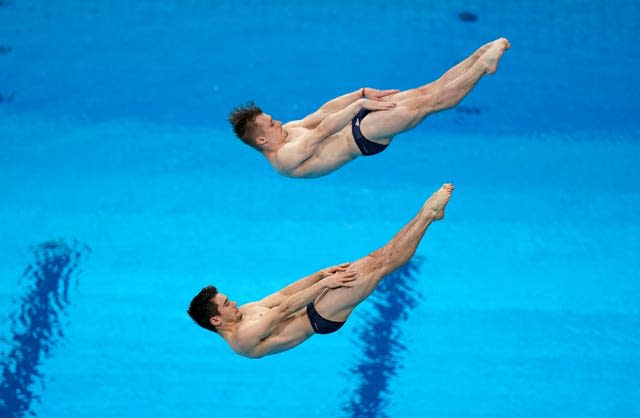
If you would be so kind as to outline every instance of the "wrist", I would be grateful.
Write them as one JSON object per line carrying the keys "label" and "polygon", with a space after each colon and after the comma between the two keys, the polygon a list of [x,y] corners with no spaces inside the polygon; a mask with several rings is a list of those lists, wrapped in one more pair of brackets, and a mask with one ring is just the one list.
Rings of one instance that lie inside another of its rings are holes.
{"label": "wrist", "polygon": [[360,95],[362,98],[366,97],[366,93],[365,91],[366,87],[362,87],[360,93],[362,94]]}

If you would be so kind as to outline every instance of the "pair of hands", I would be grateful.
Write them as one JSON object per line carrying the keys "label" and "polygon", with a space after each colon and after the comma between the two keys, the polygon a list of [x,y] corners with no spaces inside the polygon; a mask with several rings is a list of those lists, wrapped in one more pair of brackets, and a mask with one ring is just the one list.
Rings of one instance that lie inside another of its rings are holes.
{"label": "pair of hands", "polygon": [[370,110],[386,110],[395,107],[396,103],[392,101],[384,101],[383,98],[390,95],[395,94],[399,92],[397,89],[381,90],[365,87],[362,91],[364,96],[361,100],[362,108]]}
{"label": "pair of hands", "polygon": [[349,268],[350,266],[350,262],[346,262],[341,264],[323,269],[319,273],[321,281],[324,287],[330,288],[345,287],[349,287],[353,286],[353,282],[356,278],[357,274],[355,270]]}

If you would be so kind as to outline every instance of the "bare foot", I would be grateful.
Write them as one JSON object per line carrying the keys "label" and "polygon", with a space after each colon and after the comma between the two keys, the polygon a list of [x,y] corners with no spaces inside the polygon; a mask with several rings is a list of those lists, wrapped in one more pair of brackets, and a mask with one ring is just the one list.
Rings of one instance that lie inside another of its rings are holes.
{"label": "bare foot", "polygon": [[495,41],[492,41],[485,44],[476,50],[473,55],[474,55],[475,60],[476,59],[480,58]]}
{"label": "bare foot", "polygon": [[453,190],[454,190],[454,186],[449,183],[445,183],[439,190],[432,194],[423,207],[423,211],[425,211],[426,215],[434,220],[441,220],[444,216],[444,209],[450,198]]}
{"label": "bare foot", "polygon": [[497,70],[497,65],[499,61],[506,49],[510,48],[510,42],[505,38],[500,38],[495,40],[485,52],[481,58],[486,63],[487,67],[487,74],[494,74]]}

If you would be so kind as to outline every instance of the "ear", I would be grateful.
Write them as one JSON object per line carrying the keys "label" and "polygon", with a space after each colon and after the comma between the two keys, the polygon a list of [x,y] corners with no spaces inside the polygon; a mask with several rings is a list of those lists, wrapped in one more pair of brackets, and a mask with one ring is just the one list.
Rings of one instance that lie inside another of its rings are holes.
{"label": "ear", "polygon": [[267,143],[267,139],[263,136],[258,136],[256,139],[256,143],[261,146]]}
{"label": "ear", "polygon": [[214,316],[209,319],[210,324],[216,327],[218,327],[222,322],[221,318],[218,316]]}

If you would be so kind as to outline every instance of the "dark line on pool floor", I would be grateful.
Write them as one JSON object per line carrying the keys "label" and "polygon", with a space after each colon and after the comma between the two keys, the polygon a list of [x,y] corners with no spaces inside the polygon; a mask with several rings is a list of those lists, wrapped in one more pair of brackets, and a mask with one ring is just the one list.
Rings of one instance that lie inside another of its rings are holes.
{"label": "dark line on pool floor", "polygon": [[31,408],[33,401],[40,400],[33,385],[38,382],[44,386],[44,377],[39,369],[44,359],[51,356],[54,348],[64,340],[63,323],[65,311],[70,302],[69,297],[70,286],[77,284],[73,279],[77,277],[79,260],[90,251],[89,247],[74,241],[57,240],[42,243],[33,247],[35,261],[26,268],[23,274],[24,285],[26,289],[25,294],[15,302],[16,311],[11,317],[11,336],[4,341],[9,345],[9,352],[3,355],[0,364],[2,371],[2,380],[0,384],[0,417],[21,417],[27,414],[32,415]]}
{"label": "dark line on pool floor", "polygon": [[355,341],[363,350],[362,356],[357,363],[349,368],[348,380],[354,383],[350,399],[342,406],[342,410],[350,417],[388,417],[384,410],[389,403],[390,381],[402,368],[401,355],[407,348],[399,341],[402,333],[400,325],[417,305],[421,295],[414,289],[423,259],[415,256],[410,262],[385,278],[372,296],[373,307],[366,312],[362,326],[356,335]]}

